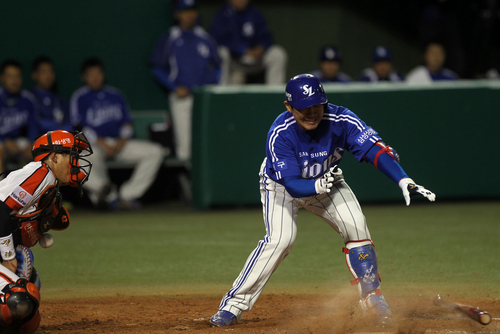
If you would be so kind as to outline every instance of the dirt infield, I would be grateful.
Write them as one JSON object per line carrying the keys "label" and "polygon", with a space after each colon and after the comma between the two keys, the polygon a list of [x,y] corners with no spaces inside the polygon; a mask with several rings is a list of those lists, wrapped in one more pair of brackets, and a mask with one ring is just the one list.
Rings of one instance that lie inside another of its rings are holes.
{"label": "dirt infield", "polygon": [[41,307],[42,323],[36,334],[103,333],[247,333],[305,333],[309,334],[380,333],[500,333],[500,299],[464,300],[452,300],[489,311],[494,319],[491,324],[485,326],[443,307],[434,306],[431,298],[387,298],[395,316],[395,327],[391,329],[379,329],[368,326],[369,319],[364,317],[356,302],[356,296],[351,293],[340,293],[333,297],[313,295],[263,295],[252,310],[246,313],[242,322],[232,327],[218,328],[210,328],[208,318],[216,311],[220,298],[199,298],[183,295],[168,297],[133,297],[121,295],[110,297],[43,301]]}

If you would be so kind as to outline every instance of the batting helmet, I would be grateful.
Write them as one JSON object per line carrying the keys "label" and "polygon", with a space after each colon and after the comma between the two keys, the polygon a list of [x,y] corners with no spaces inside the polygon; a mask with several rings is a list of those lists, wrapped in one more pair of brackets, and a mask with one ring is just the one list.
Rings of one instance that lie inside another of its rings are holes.
{"label": "batting helmet", "polygon": [[[87,157],[93,153],[90,143],[82,132],[70,132],[62,130],[57,130],[53,131],[50,131],[34,140],[32,147],[32,154],[34,161],[41,161],[51,153],[65,153],[70,155],[70,165],[69,169],[70,177],[70,186],[76,187],[81,185],[87,181],[92,167],[92,163],[82,157]],[[80,163],[81,161],[85,163],[82,166]]]}
{"label": "batting helmet", "polygon": [[296,76],[295,76],[289,80],[286,86],[286,101],[296,109],[304,109],[314,105],[327,103],[328,100],[323,87],[319,79],[311,74],[301,74]]}

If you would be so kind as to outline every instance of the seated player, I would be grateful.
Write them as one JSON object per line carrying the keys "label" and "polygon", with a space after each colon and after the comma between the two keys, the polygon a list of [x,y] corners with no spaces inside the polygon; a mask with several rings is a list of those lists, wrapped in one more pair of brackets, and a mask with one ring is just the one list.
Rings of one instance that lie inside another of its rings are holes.
{"label": "seated player", "polygon": [[444,67],[446,56],[446,52],[442,44],[433,42],[426,44],[423,56],[425,64],[416,67],[409,72],[406,77],[406,82],[411,83],[431,83],[437,81],[454,81],[459,79],[459,77],[456,73],[449,69]]}
{"label": "seated player", "polygon": [[[139,199],[153,183],[164,159],[164,152],[161,145],[149,141],[132,138],[134,133],[128,104],[121,92],[114,88],[105,84],[105,76],[104,65],[99,58],[92,57],[85,59],[81,66],[82,81],[86,84],[74,92],[70,102],[71,122],[74,127],[83,129],[93,146],[94,152],[89,158],[93,165],[93,177],[83,186],[88,192],[90,199],[96,207],[104,209],[140,209]],[[106,160],[111,158],[121,162],[136,164],[131,178],[122,184],[118,191],[109,178]]]}
{"label": "seated player", "polygon": [[35,114],[39,130],[39,134],[43,134],[48,131],[57,130],[70,130],[69,103],[65,100],[61,98],[57,91],[57,85],[54,61],[46,56],[39,56],[32,62],[32,79],[34,83],[34,87],[31,91],[37,100],[38,104],[38,109]]}
{"label": "seated player", "polygon": [[329,45],[322,48],[320,52],[319,59],[320,69],[316,70],[311,73],[319,79],[323,84],[330,83],[348,83],[352,81],[351,77],[344,73],[340,71],[342,60],[342,55],[337,47]]}
{"label": "seated player", "polygon": [[29,92],[22,88],[22,66],[20,62],[11,59],[3,61],[0,67],[0,81],[1,85],[0,90],[0,173],[4,171],[6,167],[6,162],[23,165],[30,160],[30,145],[32,140],[39,135],[36,122],[35,111],[37,108],[37,103],[35,97]]}
{"label": "seated player", "polygon": [[362,82],[399,82],[403,81],[403,77],[395,70],[394,70],[392,61],[393,61],[392,53],[387,47],[383,46],[378,46],[373,50],[371,58],[372,62],[372,66],[367,68],[363,70],[358,80]]}
{"label": "seated player", "polygon": [[40,294],[38,288],[32,283],[20,278],[5,267],[0,264],[0,333],[20,333],[27,334],[35,332],[39,326],[41,319],[39,311]]}

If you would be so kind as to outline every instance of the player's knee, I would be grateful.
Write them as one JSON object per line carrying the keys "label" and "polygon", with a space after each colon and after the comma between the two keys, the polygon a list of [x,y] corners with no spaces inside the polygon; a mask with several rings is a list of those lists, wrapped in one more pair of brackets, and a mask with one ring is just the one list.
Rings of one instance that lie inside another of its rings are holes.
{"label": "player's knee", "polygon": [[274,63],[281,64],[283,65],[287,63],[288,57],[287,53],[285,49],[279,45],[273,45],[267,50],[267,54],[263,57],[265,57],[264,62],[269,64]]}
{"label": "player's knee", "polygon": [[19,280],[6,286],[2,291],[4,292],[4,302],[0,306],[1,319],[4,326],[12,330],[22,333],[33,333],[38,327],[40,323],[40,315],[38,311],[40,296],[38,288],[32,283],[24,279],[19,279]]}

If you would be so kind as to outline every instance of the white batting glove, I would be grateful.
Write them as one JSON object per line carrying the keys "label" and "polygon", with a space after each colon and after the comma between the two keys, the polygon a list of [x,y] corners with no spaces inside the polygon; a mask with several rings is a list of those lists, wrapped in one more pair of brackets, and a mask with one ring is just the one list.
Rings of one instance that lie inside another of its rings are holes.
{"label": "white batting glove", "polygon": [[415,184],[413,180],[409,178],[405,178],[399,181],[399,186],[402,190],[404,198],[408,207],[410,204],[410,198],[416,195],[421,195],[425,197],[430,201],[435,201],[436,196],[434,193],[420,185]]}
{"label": "white batting glove", "polygon": [[334,166],[329,169],[322,177],[316,180],[315,185],[315,189],[317,194],[329,193],[330,189],[333,185],[333,183],[342,179],[343,179],[342,170],[336,166]]}

